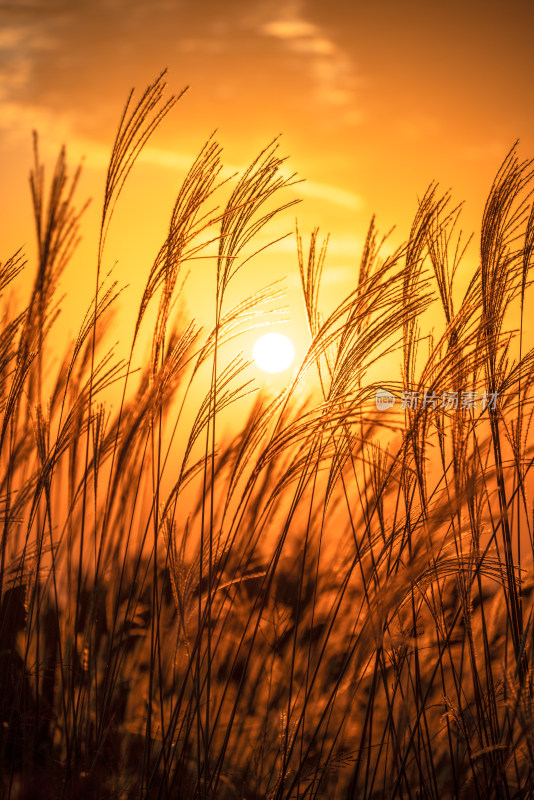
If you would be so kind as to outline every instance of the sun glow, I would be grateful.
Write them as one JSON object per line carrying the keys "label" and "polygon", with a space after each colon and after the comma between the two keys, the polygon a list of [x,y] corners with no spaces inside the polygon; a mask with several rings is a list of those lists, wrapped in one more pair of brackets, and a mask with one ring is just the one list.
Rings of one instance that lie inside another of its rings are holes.
{"label": "sun glow", "polygon": [[266,372],[273,373],[281,372],[288,368],[292,363],[294,359],[295,353],[294,347],[290,339],[284,335],[279,333],[271,333],[263,336],[256,341],[253,350],[253,357],[256,364],[260,369]]}

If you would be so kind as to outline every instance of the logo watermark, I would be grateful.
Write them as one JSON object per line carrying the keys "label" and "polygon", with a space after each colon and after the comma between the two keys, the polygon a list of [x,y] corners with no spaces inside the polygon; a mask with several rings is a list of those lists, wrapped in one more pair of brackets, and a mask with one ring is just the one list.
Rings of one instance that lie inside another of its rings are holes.
{"label": "logo watermark", "polygon": [[375,400],[377,409],[382,411],[390,408],[394,406],[396,400],[395,395],[387,390],[383,389],[377,390]]}

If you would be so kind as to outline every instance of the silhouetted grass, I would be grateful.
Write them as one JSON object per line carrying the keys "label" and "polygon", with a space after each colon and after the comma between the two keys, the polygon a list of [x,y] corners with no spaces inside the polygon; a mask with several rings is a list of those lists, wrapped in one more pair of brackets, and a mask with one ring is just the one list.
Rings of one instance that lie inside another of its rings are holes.
{"label": "silhouetted grass", "polygon": [[[406,243],[387,257],[372,219],[353,290],[326,319],[320,309],[320,283],[328,248],[314,229],[307,249],[298,230],[295,247],[311,344],[294,381],[277,398],[256,397],[246,417],[238,401],[255,389],[243,375],[244,359],[224,360],[225,345],[265,315],[280,294],[275,284],[229,308],[228,287],[255,254],[257,234],[292,203],[283,191],[291,185],[275,140],[235,180],[221,180],[221,147],[210,137],[181,185],[162,246],[147,277],[125,362],[105,346],[120,290],[104,276],[106,238],[116,201],[143,145],[175,102],[160,76],[136,103],[131,95],[121,119],[106,179],[93,299],[78,334],[56,372],[50,373],[49,335],[59,309],[55,289],[77,243],[81,212],[74,205],[79,172],[70,181],[63,149],[48,191],[36,141],[31,186],[39,256],[29,305],[20,309],[6,294],[26,262],[20,251],[0,266],[0,289],[4,302],[0,340],[0,443],[2,527],[0,572],[1,782],[3,796],[17,798],[358,798],[514,798],[534,796],[533,628],[532,377],[534,354],[528,343],[530,272],[534,250],[533,163],[519,160],[514,146],[496,175],[484,210],[477,265],[462,297],[454,286],[467,245],[459,231],[460,208],[431,185],[421,201]],[[496,392],[496,407],[420,407],[376,411],[377,388],[433,393]],[[214,264],[213,329],[207,332],[179,309],[185,274],[198,257]],[[367,377],[371,367],[398,354],[400,377],[375,386]],[[134,367],[136,349],[150,317],[154,323],[151,345],[141,372]],[[222,435],[221,411],[236,407],[232,437]],[[305,403],[296,388],[313,374],[318,388]],[[106,396],[113,385],[121,401],[112,409]],[[423,333],[430,313],[434,332]]]}

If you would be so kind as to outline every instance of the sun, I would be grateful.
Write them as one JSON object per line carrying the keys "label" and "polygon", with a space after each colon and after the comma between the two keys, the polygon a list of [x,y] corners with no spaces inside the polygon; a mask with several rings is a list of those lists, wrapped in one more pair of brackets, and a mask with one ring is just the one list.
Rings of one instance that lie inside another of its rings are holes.
{"label": "sun", "polygon": [[295,354],[294,346],[288,337],[279,333],[269,333],[259,338],[256,342],[253,349],[253,357],[256,364],[261,370],[270,373],[276,373],[284,371],[292,364]]}

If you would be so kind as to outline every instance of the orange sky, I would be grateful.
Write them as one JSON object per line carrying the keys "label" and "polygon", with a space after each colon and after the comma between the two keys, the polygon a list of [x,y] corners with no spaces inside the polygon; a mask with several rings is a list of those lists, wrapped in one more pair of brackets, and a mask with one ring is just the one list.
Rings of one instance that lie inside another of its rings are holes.
{"label": "orange sky", "polygon": [[[135,171],[119,208],[107,253],[109,267],[117,260],[117,278],[133,285],[125,303],[133,302],[164,233],[172,204],[185,169],[215,127],[229,167],[244,167],[273,136],[283,132],[281,149],[290,156],[289,167],[308,181],[296,191],[304,201],[271,228],[272,237],[293,229],[295,213],[306,237],[314,225],[332,234],[324,290],[332,302],[351,287],[362,240],[373,212],[382,231],[398,225],[397,242],[405,237],[417,200],[432,179],[453,190],[455,199],[466,201],[464,224],[469,231],[478,226],[486,193],[502,158],[518,137],[521,157],[534,156],[534,113],[532,101],[534,7],[531,2],[356,2],[175,2],[171,0],[90,0],[43,2],[39,0],[0,2],[0,261],[21,245],[32,255],[33,239],[27,176],[31,163],[31,128],[38,128],[50,174],[58,147],[66,141],[72,167],[83,154],[86,160],[78,199],[94,198],[84,226],[85,241],[63,282],[66,290],[88,302],[94,283],[95,243],[106,160],[124,101],[132,85],[141,90],[166,66],[170,91],[177,93],[186,85],[192,87],[160,128]],[[251,288],[286,275],[290,304],[297,303],[297,272],[294,241],[279,246],[250,281]],[[66,307],[65,324],[77,327],[75,305]]]}

